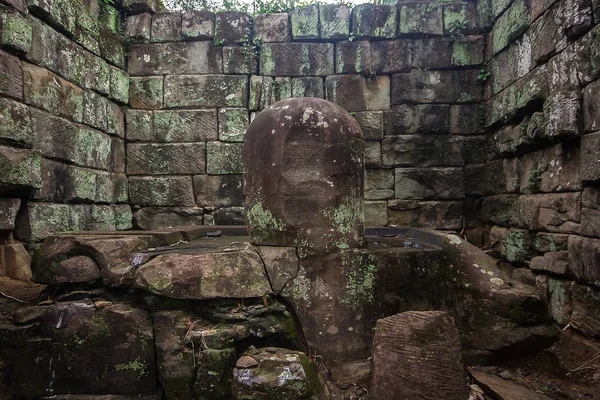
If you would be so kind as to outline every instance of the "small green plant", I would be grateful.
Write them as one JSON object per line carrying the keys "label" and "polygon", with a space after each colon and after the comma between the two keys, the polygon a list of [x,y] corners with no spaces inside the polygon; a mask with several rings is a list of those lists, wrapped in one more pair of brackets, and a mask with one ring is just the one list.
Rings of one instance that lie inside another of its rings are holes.
{"label": "small green plant", "polygon": [[480,80],[484,82],[489,78],[491,74],[484,65],[483,67],[480,68],[480,71],[477,77],[477,80]]}
{"label": "small green plant", "polygon": [[455,38],[461,36],[463,36],[463,32],[466,27],[466,23],[463,19],[458,19],[451,22],[448,27],[448,32],[451,38]]}
{"label": "small green plant", "polygon": [[213,43],[215,47],[220,47],[224,46],[224,40],[222,39],[215,39]]}
{"label": "small green plant", "polygon": [[243,49],[244,54],[248,57],[252,57],[258,59],[260,55],[260,51],[263,41],[261,38],[252,38],[252,36],[247,33],[241,44],[244,50]]}

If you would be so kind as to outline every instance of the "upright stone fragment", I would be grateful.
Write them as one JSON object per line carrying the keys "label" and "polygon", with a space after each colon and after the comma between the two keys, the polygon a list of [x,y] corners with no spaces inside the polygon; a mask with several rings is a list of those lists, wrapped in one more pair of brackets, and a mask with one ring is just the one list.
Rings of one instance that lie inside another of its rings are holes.
{"label": "upright stone fragment", "polygon": [[434,311],[424,312],[411,311],[378,320],[375,331],[371,393],[377,400],[394,400],[399,398],[431,400],[443,399],[452,400],[465,400],[468,396],[468,390],[461,360],[461,349],[458,333],[453,320],[447,313]]}
{"label": "upright stone fragment", "polygon": [[255,244],[289,246],[303,244],[320,247],[334,246],[355,247],[362,241],[363,207],[363,151],[360,128],[354,119],[344,110],[330,102],[313,98],[295,98],[279,102],[261,112],[247,129],[243,158],[246,176],[245,199],[250,236]]}

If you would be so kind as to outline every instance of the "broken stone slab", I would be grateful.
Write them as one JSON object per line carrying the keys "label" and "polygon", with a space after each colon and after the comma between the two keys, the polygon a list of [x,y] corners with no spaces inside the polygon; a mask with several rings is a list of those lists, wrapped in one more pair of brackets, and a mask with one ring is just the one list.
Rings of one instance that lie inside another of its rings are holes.
{"label": "broken stone slab", "polygon": [[371,394],[378,400],[405,398],[463,400],[469,395],[461,358],[461,349],[459,336],[452,317],[445,312],[433,311],[420,312],[414,311],[394,315],[377,321],[373,349]]}
{"label": "broken stone slab", "polygon": [[223,246],[215,250],[194,254],[166,254],[160,255],[141,266],[135,273],[135,287],[166,297],[185,299],[241,298],[260,297],[272,292],[265,271],[264,266],[258,254],[248,243],[233,243],[229,246]]}
{"label": "broken stone slab", "polygon": [[516,384],[494,375],[472,369],[469,369],[469,373],[481,388],[487,393],[500,400],[550,400],[550,398],[544,395],[532,391]]}
{"label": "broken stone slab", "polygon": [[134,218],[135,226],[145,230],[158,230],[168,228],[199,225],[203,225],[203,209],[192,207],[144,207],[134,213]]}
{"label": "broken stone slab", "polygon": [[42,294],[46,288],[46,285],[42,285],[34,283],[28,280],[19,280],[4,276],[0,276],[0,296],[1,296],[26,304],[34,304],[39,301]]}
{"label": "broken stone slab", "polygon": [[36,265],[33,281],[53,285],[91,280],[99,278],[97,270],[101,272],[104,285],[111,287],[129,287],[133,282],[134,271],[137,266],[135,254],[158,245],[158,240],[155,236],[149,235],[109,236],[98,235],[94,236],[78,235],[54,236],[47,239],[42,246]]}
{"label": "broken stone slab", "polygon": [[[238,361],[233,372],[234,381],[233,386],[233,398],[238,399],[281,398],[281,399],[298,400],[307,398],[317,393],[320,384],[315,367],[304,353],[297,351],[280,348],[269,347],[248,350]],[[243,360],[255,360],[251,363],[242,363]]]}

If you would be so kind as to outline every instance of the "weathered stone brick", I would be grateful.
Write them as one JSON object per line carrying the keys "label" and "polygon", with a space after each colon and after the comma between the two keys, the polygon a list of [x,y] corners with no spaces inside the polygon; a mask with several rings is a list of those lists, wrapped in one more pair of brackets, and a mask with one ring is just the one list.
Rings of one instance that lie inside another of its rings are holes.
{"label": "weathered stone brick", "polygon": [[84,94],[84,102],[83,123],[84,123],[101,130],[106,131],[107,127],[107,100],[103,97],[90,90],[86,90]]}
{"label": "weathered stone brick", "polygon": [[182,14],[179,12],[166,12],[162,13],[157,13],[152,16],[151,29],[151,42],[175,42],[181,40],[182,36],[181,30],[182,28]]}
{"label": "weathered stone brick", "polygon": [[146,206],[171,206],[192,207],[195,205],[192,181],[192,177],[188,176],[155,176],[135,177],[129,177],[129,185],[130,203],[135,205]]}
{"label": "weathered stone brick", "polygon": [[577,92],[559,92],[552,95],[544,104],[544,111],[546,122],[545,137],[551,140],[555,140],[559,138],[569,138],[579,136],[581,133],[582,120],[581,99],[581,94],[578,90]]}
{"label": "weathered stone brick", "polygon": [[240,175],[197,175],[193,177],[194,191],[197,205],[205,207],[220,207],[241,206],[243,199],[243,177]]}
{"label": "weathered stone brick", "polygon": [[292,38],[295,40],[305,40],[318,39],[320,35],[319,28],[319,6],[315,4],[307,6],[294,8],[290,14]]}
{"label": "weathered stone brick", "polygon": [[600,130],[600,105],[598,101],[598,93],[600,93],[600,80],[597,80],[586,86],[583,91],[583,112],[584,130],[586,133]]}
{"label": "weathered stone brick", "polygon": [[356,112],[352,115],[356,120],[361,127],[362,135],[365,140],[381,140],[383,137],[383,111],[365,111],[363,112]]}
{"label": "weathered stone brick", "polygon": [[593,284],[600,285],[600,268],[598,255],[600,255],[600,240],[596,239],[583,237],[579,236],[571,235],[568,240],[569,265],[574,276],[584,282]]}
{"label": "weathered stone brick", "polygon": [[451,65],[453,50],[453,41],[447,38],[430,38],[428,39],[418,39],[413,41],[413,49],[412,66],[416,68],[432,68],[434,69],[449,68]]}
{"label": "weathered stone brick", "polygon": [[129,75],[124,71],[120,69],[113,67],[109,67],[110,73],[110,85],[109,96],[110,98],[119,102],[125,104],[129,103],[129,86],[130,82],[129,79]]}
{"label": "weathered stone brick", "polygon": [[583,135],[581,139],[581,152],[580,156],[581,158],[580,173],[582,181],[596,181],[600,180],[600,153],[598,149],[600,149],[600,132]]}
{"label": "weathered stone brick", "polygon": [[109,62],[124,70],[126,67],[126,59],[124,42],[121,36],[113,33],[106,28],[102,27],[101,26],[100,48],[100,56]]}
{"label": "weathered stone brick", "polygon": [[231,11],[229,11],[216,13],[215,32],[214,40],[225,44],[240,43],[252,37],[252,19],[250,15],[244,13]]}
{"label": "weathered stone brick", "polygon": [[143,207],[135,213],[135,225],[141,229],[148,230],[158,230],[171,227],[194,225],[202,225],[204,220],[203,215],[203,209],[196,207]]}
{"label": "weathered stone brick", "polygon": [[325,78],[326,92],[326,99],[332,101],[349,111],[380,110],[389,108],[390,81],[388,76],[379,76],[369,79],[359,75],[332,75]]}
{"label": "weathered stone brick", "polygon": [[594,237],[600,237],[600,211],[596,209],[587,208],[583,207],[581,213],[581,234]]}
{"label": "weathered stone brick", "polygon": [[205,143],[167,143],[165,144],[127,144],[127,171],[128,175],[189,175],[206,173],[206,147]]}
{"label": "weathered stone brick", "polygon": [[484,51],[485,41],[483,36],[469,36],[467,37],[454,39],[452,47],[452,66],[470,66],[483,64],[484,60]]}
{"label": "weathered stone brick", "polygon": [[534,249],[538,252],[542,253],[551,252],[556,252],[568,249],[568,241],[569,235],[564,234],[560,234],[541,232],[535,234],[533,242]]}
{"label": "weathered stone brick", "polygon": [[21,204],[21,199],[16,199],[2,198],[0,201],[0,230],[10,230],[14,229],[15,225],[15,220]]}
{"label": "weathered stone brick", "polygon": [[338,42],[336,45],[336,71],[338,74],[349,73],[361,73],[369,75],[372,71],[371,54],[371,47],[369,41],[350,41],[346,42]]}
{"label": "weathered stone brick", "polygon": [[573,311],[571,315],[570,324],[589,337],[597,337],[600,333],[600,292],[597,288],[599,285],[596,280],[593,287],[578,284],[577,282],[573,282],[571,286],[572,306]]}
{"label": "weathered stone brick", "polygon": [[229,46],[223,47],[223,70],[225,74],[245,74],[247,75],[256,74],[258,70],[257,68],[258,50],[251,45],[248,46],[236,47]]}
{"label": "weathered stone brick", "polygon": [[151,27],[152,15],[148,13],[140,13],[142,14],[130,15],[127,18],[125,31],[126,35],[133,41],[137,43],[146,43],[150,42],[151,36]]}
{"label": "weathered stone brick", "polygon": [[560,144],[535,152],[526,154],[520,159],[519,168],[520,189],[521,193],[553,192],[560,191],[575,191],[581,189],[581,181],[579,176],[580,162],[578,146]]}
{"label": "weathered stone brick", "polygon": [[429,200],[448,200],[463,199],[465,195],[463,177],[463,172],[461,168],[399,168],[395,170],[395,198],[407,200],[416,200],[420,199]]}
{"label": "weathered stone brick", "polygon": [[399,34],[420,34],[443,35],[443,28],[442,7],[437,4],[415,2],[413,3],[399,4]]}
{"label": "weathered stone brick", "polygon": [[58,77],[47,70],[28,63],[23,63],[23,67],[24,99],[26,103],[56,114],[57,115],[61,100],[59,95],[58,82]]}
{"label": "weathered stone brick", "polygon": [[388,207],[386,201],[365,201],[364,210],[365,226],[387,226],[388,222]]}
{"label": "weathered stone brick", "polygon": [[371,42],[371,50],[372,70],[377,74],[381,74],[410,71],[412,63],[411,51],[412,41],[403,39],[396,40],[387,40]]}
{"label": "weathered stone brick", "polygon": [[32,26],[32,40],[29,52],[26,55],[27,59],[48,69],[56,70],[56,56],[61,35],[36,18],[32,18],[30,19]]}
{"label": "weathered stone brick", "polygon": [[309,97],[324,98],[323,79],[319,77],[299,77],[297,78],[292,78],[291,83],[291,93],[292,97]]}
{"label": "weathered stone brick", "polygon": [[525,201],[539,202],[539,214],[536,229],[560,233],[579,233],[581,229],[580,225],[581,219],[581,192],[574,193],[555,193],[551,194],[523,196]]}
{"label": "weathered stone brick", "polygon": [[19,240],[36,242],[44,239],[54,233],[62,232],[72,230],[70,215],[70,206],[65,204],[57,204],[28,202],[17,222],[17,229],[15,233]]}
{"label": "weathered stone brick", "polygon": [[463,205],[463,201],[430,201],[408,200],[388,200],[389,214],[389,223],[393,225],[419,227],[438,229],[460,229],[462,225]]}
{"label": "weathered stone brick", "polygon": [[128,141],[154,141],[153,113],[151,111],[147,111],[127,109],[126,114],[126,133]]}
{"label": "weathered stone brick", "polygon": [[321,28],[321,39],[345,39],[349,37],[350,29],[350,9],[347,5],[337,4],[321,4],[319,7],[319,20]]}
{"label": "weathered stone brick", "polygon": [[249,110],[262,110],[270,104],[272,98],[273,90],[273,77],[257,76],[252,76],[250,79]]}
{"label": "weathered stone brick", "polygon": [[181,30],[183,38],[188,40],[211,39],[214,37],[215,13],[209,11],[185,10],[182,14],[182,26]]}
{"label": "weathered stone brick", "polygon": [[482,118],[484,117],[482,108],[477,104],[470,105],[454,105],[450,106],[450,133],[455,134],[467,135],[472,134],[478,134],[482,132]]}
{"label": "weathered stone brick", "polygon": [[23,96],[23,75],[19,58],[0,49],[0,94],[13,98],[17,100],[22,100]]}
{"label": "weathered stone brick", "polygon": [[213,175],[217,175],[238,174],[242,173],[242,163],[241,159],[242,151],[242,143],[237,143],[207,142],[207,153],[206,157],[207,173]]}
{"label": "weathered stone brick", "polygon": [[125,142],[123,139],[116,137],[111,137],[111,156],[109,162],[109,166],[108,170],[112,172],[123,173],[125,172],[125,158],[126,160],[125,151]]}
{"label": "weathered stone brick", "polygon": [[496,22],[492,31],[492,50],[494,55],[503,49],[512,41],[517,38],[525,32],[529,26],[530,22],[530,18],[528,2],[525,0],[516,0],[511,6]]}
{"label": "weathered stone brick", "polygon": [[115,103],[107,101],[107,128],[106,132],[112,135],[115,135],[121,138],[125,138],[125,108],[121,107]]}
{"label": "weathered stone brick", "polygon": [[[558,5],[543,15],[531,25],[531,58],[534,63],[539,63],[544,62],[557,53],[565,49],[567,45],[567,38],[562,29],[557,29],[557,21],[559,9]],[[536,5],[534,1],[531,6]]]}
{"label": "weathered stone brick", "polygon": [[135,45],[131,47],[128,59],[128,70],[131,75],[151,75],[174,74],[214,74],[222,72],[222,57],[220,48],[207,41],[200,41],[198,42],[166,43],[143,44]]}
{"label": "weathered stone brick", "polygon": [[[85,61],[84,64],[84,75],[81,86],[91,89],[98,92],[103,95],[108,95],[110,92],[110,70],[107,63],[102,58],[94,56],[87,52],[83,52],[82,56]],[[72,73],[68,66],[65,66],[66,69],[63,76],[68,79]],[[59,73],[64,70],[60,69],[61,65],[63,65],[59,61]],[[80,68],[75,68],[77,74],[79,74]]]}
{"label": "weathered stone brick", "polygon": [[272,104],[281,100],[288,99],[292,97],[291,86],[291,78],[287,77],[275,77],[273,84],[273,88],[271,96],[271,104]]}
{"label": "weathered stone brick", "polygon": [[365,177],[365,200],[379,200],[390,199],[394,197],[394,170],[390,169],[367,169]]}
{"label": "weathered stone brick", "polygon": [[118,10],[114,7],[100,1],[99,8],[99,12],[98,19],[99,23],[106,27],[113,33],[117,34],[122,31],[122,21],[121,16]]}
{"label": "weathered stone brick", "polygon": [[[245,225],[245,212],[244,207],[224,207],[217,210],[212,214],[213,222],[216,225]],[[205,219],[205,225],[206,223],[206,217]]]}
{"label": "weathered stone brick", "polygon": [[326,76],[334,73],[334,45],[329,43],[268,43],[261,46],[260,63],[260,75],[283,76]]}
{"label": "weathered stone brick", "polygon": [[32,27],[28,18],[17,12],[4,12],[0,14],[0,44],[23,53],[29,52],[32,40]]}
{"label": "weathered stone brick", "polygon": [[26,13],[27,9],[27,4],[25,0],[3,0],[2,2],[12,8],[22,13]]}
{"label": "weathered stone brick", "polygon": [[141,109],[159,109],[163,107],[163,83],[164,79],[163,76],[151,76],[149,77],[131,77],[129,80],[129,102],[131,107]]}
{"label": "weathered stone brick", "polygon": [[355,6],[352,10],[352,33],[354,37],[361,38],[394,38],[397,33],[397,11],[395,6],[387,5],[362,4]]}
{"label": "weathered stone brick", "polygon": [[462,152],[463,148],[463,140],[459,137],[453,137],[445,135],[399,135],[385,138],[382,142],[382,158],[384,167],[409,166],[421,167],[442,166],[463,166]]}
{"label": "weathered stone brick", "polygon": [[465,166],[464,171],[464,179],[466,194],[472,196],[484,196],[504,193],[509,192],[507,182],[507,176],[508,170],[505,166],[503,160],[495,160],[484,164],[470,164]]}
{"label": "weathered stone brick", "polygon": [[288,42],[291,40],[288,13],[270,13],[268,14],[260,14],[254,17],[254,37],[263,43],[278,42]]}
{"label": "weathered stone brick", "polygon": [[158,2],[154,0],[123,0],[122,3],[123,8],[127,11],[127,14],[135,14],[148,12],[149,13],[155,13],[157,10]]}
{"label": "weathered stone brick", "polygon": [[466,34],[471,34],[478,31],[480,27],[477,13],[476,4],[471,2],[459,2],[461,3],[445,4],[443,6],[443,12],[444,34],[454,37],[460,36]]}
{"label": "weathered stone brick", "polygon": [[15,187],[37,188],[41,188],[41,166],[40,168],[41,158],[39,153],[26,149],[13,148],[4,146],[0,146],[0,187],[11,189]]}
{"label": "weathered stone brick", "polygon": [[219,111],[218,123],[219,121],[219,133],[218,137],[220,141],[231,142],[242,142],[247,128],[249,124],[248,110],[244,108],[221,108]]}
{"label": "weathered stone brick", "polygon": [[482,134],[482,135],[463,136],[463,154],[465,163],[468,164],[484,163],[498,156],[497,154],[493,149],[493,143],[489,136],[489,135]]}
{"label": "weathered stone brick", "polygon": [[478,70],[444,71],[413,70],[409,73],[392,74],[392,92],[391,94],[392,104],[402,104],[407,102],[422,103],[452,103],[475,102],[481,99],[483,90],[483,86],[481,81],[477,79]]}
{"label": "weathered stone brick", "polygon": [[534,140],[528,133],[528,121],[524,120],[518,125],[509,125],[502,128],[495,134],[493,138],[496,149],[501,155],[519,154],[532,149],[535,147]]}
{"label": "weathered stone brick", "polygon": [[365,144],[364,157],[365,155],[365,168],[381,168],[382,163],[381,158],[381,143],[378,141],[366,141]]}
{"label": "weathered stone brick", "polygon": [[[212,75],[188,75],[170,76],[165,77],[164,91],[164,103],[165,107],[246,107],[248,103],[248,78],[244,76]],[[202,96],[197,95],[202,92]]]}
{"label": "weathered stone brick", "polygon": [[0,98],[0,138],[3,142],[16,143],[27,147],[31,147],[32,141],[32,125],[29,110],[29,108],[21,103],[5,98]]}
{"label": "weathered stone brick", "polygon": [[160,142],[189,142],[212,141],[217,140],[218,136],[217,129],[217,115],[216,110],[208,109],[203,110],[184,110],[158,111],[154,112],[154,134],[150,140]]}

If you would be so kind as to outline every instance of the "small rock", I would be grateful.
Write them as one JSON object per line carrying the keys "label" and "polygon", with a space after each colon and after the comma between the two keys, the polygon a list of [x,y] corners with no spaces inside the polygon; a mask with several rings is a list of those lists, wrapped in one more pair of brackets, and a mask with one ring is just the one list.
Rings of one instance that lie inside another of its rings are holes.
{"label": "small rock", "polygon": [[275,354],[277,350],[276,348],[272,347],[269,347],[265,348],[265,351],[271,354]]}
{"label": "small rock", "polygon": [[506,380],[513,380],[514,378],[512,374],[512,373],[507,370],[503,370],[497,375]]}
{"label": "small rock", "polygon": [[97,309],[101,309],[108,306],[112,305],[112,302],[106,301],[97,301],[96,300],[95,305]]}
{"label": "small rock", "polygon": [[253,368],[259,365],[258,361],[255,359],[249,356],[242,356],[236,363],[236,367],[239,368]]}
{"label": "small rock", "polygon": [[351,384],[348,382],[339,382],[338,385],[339,388],[343,390],[346,390],[350,388]]}

